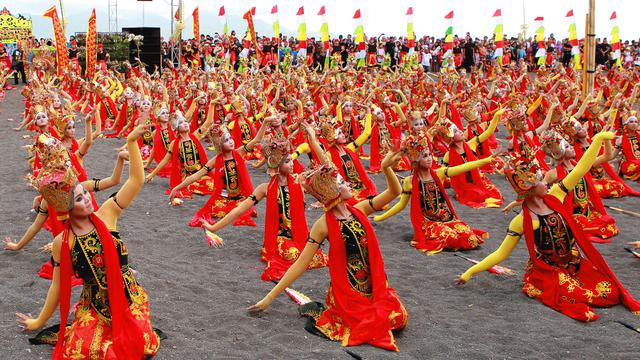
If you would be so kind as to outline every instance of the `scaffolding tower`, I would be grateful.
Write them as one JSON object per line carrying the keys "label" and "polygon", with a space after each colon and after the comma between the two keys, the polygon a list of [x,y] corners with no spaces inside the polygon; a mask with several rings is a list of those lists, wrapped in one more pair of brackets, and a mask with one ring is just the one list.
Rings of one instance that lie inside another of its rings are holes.
{"label": "scaffolding tower", "polygon": [[109,26],[108,30],[110,33],[119,32],[118,23],[118,19],[117,0],[108,0],[108,22]]}

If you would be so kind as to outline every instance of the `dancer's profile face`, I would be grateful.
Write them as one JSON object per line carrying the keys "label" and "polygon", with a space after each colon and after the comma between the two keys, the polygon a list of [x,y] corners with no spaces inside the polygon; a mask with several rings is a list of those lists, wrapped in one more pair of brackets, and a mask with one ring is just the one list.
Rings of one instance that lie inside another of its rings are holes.
{"label": "dancer's profile face", "polygon": [[73,217],[85,217],[90,215],[94,211],[90,193],[83,187],[81,183],[77,183],[73,191],[72,202],[73,206],[69,214]]}
{"label": "dancer's profile face", "polygon": [[537,181],[533,189],[533,195],[539,197],[543,197],[547,195],[548,191],[548,186],[546,182],[542,181]]}
{"label": "dancer's profile face", "polygon": [[347,143],[347,139],[345,135],[342,130],[343,129],[337,128],[335,131],[335,138],[337,143],[340,144],[345,144]]}
{"label": "dancer's profile face", "polygon": [[291,155],[288,155],[284,162],[280,165],[279,170],[281,174],[286,175],[293,173],[293,161],[291,157]]}
{"label": "dancer's profile face", "polygon": [[638,129],[638,121],[636,118],[632,118],[627,121],[626,128],[630,131],[637,131]]}
{"label": "dancer's profile face", "polygon": [[61,106],[61,102],[59,98],[57,97],[56,96],[53,100],[52,104],[54,108],[60,108]]}
{"label": "dancer's profile face", "polygon": [[65,136],[69,138],[75,138],[75,134],[76,130],[75,123],[72,121],[70,121],[65,128]]}
{"label": "dancer's profile face", "polygon": [[190,129],[190,125],[188,122],[184,121],[182,121],[178,126],[178,131],[181,133],[188,133]]}
{"label": "dancer's profile face", "polygon": [[464,134],[456,125],[453,130],[453,141],[455,142],[464,141]]}
{"label": "dancer's profile face", "polygon": [[347,200],[352,198],[352,195],[350,186],[348,182],[340,175],[338,175],[337,178],[337,182],[340,193],[340,198],[343,200]]}
{"label": "dancer's profile face", "polygon": [[423,119],[419,118],[419,119],[414,120],[412,124],[412,131],[415,133],[417,133],[425,129],[425,123]]}
{"label": "dancer's profile face", "polygon": [[564,146],[564,155],[565,159],[569,159],[570,160],[575,159],[576,155],[575,150],[572,145],[567,142],[563,142]]}

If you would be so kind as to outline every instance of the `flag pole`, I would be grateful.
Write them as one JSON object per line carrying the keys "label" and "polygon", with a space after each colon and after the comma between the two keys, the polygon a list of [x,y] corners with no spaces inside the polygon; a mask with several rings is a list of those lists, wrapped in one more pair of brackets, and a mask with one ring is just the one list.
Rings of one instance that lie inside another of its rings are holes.
{"label": "flag pole", "polygon": [[585,55],[585,65],[583,76],[583,91],[582,96],[584,100],[588,94],[592,93],[594,88],[595,74],[595,0],[589,0],[589,11],[586,18]]}

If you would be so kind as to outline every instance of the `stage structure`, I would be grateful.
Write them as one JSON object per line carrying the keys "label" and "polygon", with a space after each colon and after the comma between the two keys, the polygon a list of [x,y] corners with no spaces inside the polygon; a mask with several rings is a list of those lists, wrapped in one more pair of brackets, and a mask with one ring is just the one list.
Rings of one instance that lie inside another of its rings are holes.
{"label": "stage structure", "polygon": [[136,65],[137,61],[135,58],[139,58],[141,62],[145,64],[146,68],[149,73],[153,72],[156,65],[160,69],[162,55],[161,52],[161,43],[160,38],[161,30],[160,28],[146,27],[131,27],[127,28],[122,28],[122,32],[137,35],[143,35],[142,45],[138,48],[133,40],[131,41],[129,47],[129,62]]}
{"label": "stage structure", "polygon": [[6,7],[0,11],[0,42],[6,44],[15,44],[21,41],[25,41],[32,37],[32,20],[24,18],[21,14],[17,17],[12,15]]}

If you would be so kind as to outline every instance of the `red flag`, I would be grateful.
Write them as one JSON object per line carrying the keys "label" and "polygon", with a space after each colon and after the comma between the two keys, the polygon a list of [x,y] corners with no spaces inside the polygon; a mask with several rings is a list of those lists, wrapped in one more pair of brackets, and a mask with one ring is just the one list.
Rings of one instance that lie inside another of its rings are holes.
{"label": "red flag", "polygon": [[535,21],[543,21],[544,19],[544,17],[537,17],[536,16]]}
{"label": "red flag", "polygon": [[277,5],[275,5],[272,7],[271,14],[274,14],[278,12],[278,8]]}
{"label": "red flag", "polygon": [[319,16],[324,15],[325,15],[325,6],[323,5],[320,9],[318,14]]}
{"label": "red flag", "polygon": [[501,9],[497,9],[493,15],[493,17],[498,17],[502,16]]}
{"label": "red flag", "polygon": [[614,11],[611,16],[610,19],[611,20],[612,20],[617,18],[617,14],[616,11]]}
{"label": "red flag", "polygon": [[573,17],[574,15],[573,10],[570,10],[566,15],[566,17]]}
{"label": "red flag", "polygon": [[251,15],[254,16],[255,16],[256,12],[256,7],[252,7],[251,10]]}
{"label": "red flag", "polygon": [[224,6],[221,6],[219,10],[219,12],[218,16],[224,16],[225,14],[225,10]]}
{"label": "red flag", "polygon": [[181,6],[179,5],[174,16],[175,20],[179,22],[180,20],[181,22]]}
{"label": "red flag", "polygon": [[305,7],[301,6],[296,14],[297,15],[304,15],[304,8]]}
{"label": "red flag", "polygon": [[453,19],[454,13],[454,11],[452,11],[446,15],[445,18],[446,19]]}
{"label": "red flag", "polygon": [[413,15],[413,8],[411,7],[409,7],[406,13],[406,15]]}
{"label": "red flag", "polygon": [[361,13],[360,9],[357,9],[353,17],[353,19],[360,19],[361,17]]}

